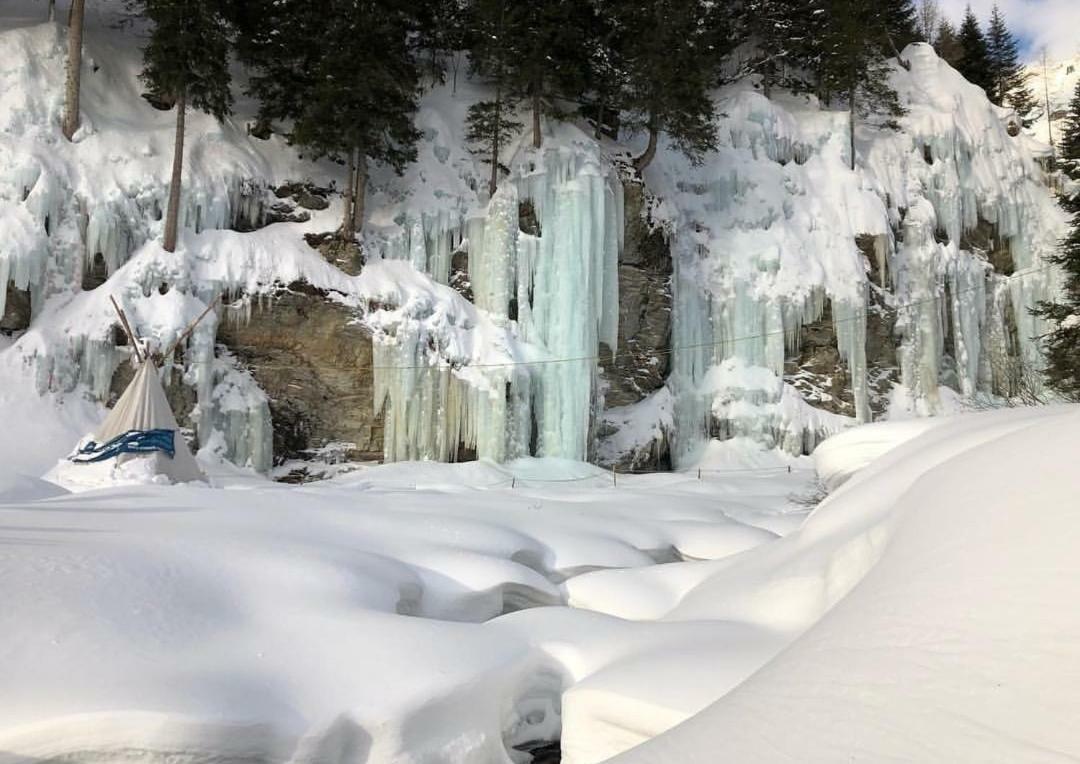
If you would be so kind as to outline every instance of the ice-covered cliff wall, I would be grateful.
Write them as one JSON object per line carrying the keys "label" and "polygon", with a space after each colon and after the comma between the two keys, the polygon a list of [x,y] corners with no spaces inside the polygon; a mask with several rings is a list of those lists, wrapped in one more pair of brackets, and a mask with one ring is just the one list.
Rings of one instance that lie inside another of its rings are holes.
{"label": "ice-covered cliff wall", "polygon": [[[349,277],[304,242],[303,235],[333,231],[341,208],[336,198],[305,222],[263,224],[272,186],[308,178],[330,186],[342,170],[304,161],[280,140],[257,141],[243,131],[243,115],[223,124],[192,115],[185,168],[185,229],[176,255],[157,246],[168,175],[173,115],[154,111],[138,94],[138,39],[104,25],[88,26],[83,129],[70,144],[57,131],[65,51],[56,26],[15,26],[0,31],[0,58],[17,63],[0,74],[0,301],[10,288],[30,292],[30,327],[0,358],[33,372],[40,390],[84,391],[103,401],[126,350],[116,345],[110,294],[121,300],[141,335],[164,349],[215,296],[227,295],[241,321],[245,306],[295,281],[307,282],[347,307],[374,337],[374,400],[361,402],[385,413],[383,445],[386,459],[511,458],[531,454],[582,459],[595,456],[603,396],[601,347],[616,348],[621,294],[618,279],[625,221],[621,160],[629,147],[592,138],[572,124],[547,124],[541,151],[509,145],[501,159],[512,170],[490,201],[483,187],[486,170],[465,146],[462,127],[467,106],[487,93],[477,82],[428,92],[418,115],[421,158],[400,177],[376,169],[369,189],[363,272]],[[811,450],[822,436],[887,408],[936,414],[958,396],[1007,395],[1036,382],[1038,325],[1026,309],[1056,286],[1042,259],[1052,250],[1062,223],[1025,136],[1010,137],[1001,113],[923,45],[904,51],[912,70],[895,69],[894,82],[909,112],[898,131],[859,127],[855,172],[849,170],[846,114],[782,93],[769,101],[744,82],[719,92],[721,147],[696,166],[666,146],[646,174],[649,224],[666,232],[672,278],[671,367],[667,385],[640,404],[621,407],[617,419],[624,431],[606,441],[603,459],[618,460],[622,449],[670,450],[676,465],[692,461],[708,438],[746,437],[795,452]],[[203,445],[262,470],[271,462],[268,402],[251,375],[214,342],[220,309],[196,331],[176,371],[198,394],[192,417]]]}
{"label": "ice-covered cliff wall", "polygon": [[848,171],[847,114],[823,109],[811,99],[780,96],[769,101],[744,83],[721,94],[721,148],[697,167],[668,150],[646,177],[653,191],[666,199],[674,236],[675,280],[674,367],[670,382],[675,404],[673,440],[677,462],[691,460],[709,435],[747,434],[790,449],[807,449],[843,421],[811,411],[784,380],[784,360],[798,354],[801,326],[818,320],[827,306],[853,395],[848,414],[861,421],[872,416],[866,352],[868,321],[894,320],[899,368],[891,404],[925,414],[943,412],[942,385],[968,398],[983,394],[1014,395],[1021,386],[1038,386],[1039,356],[1035,339],[1044,329],[1027,309],[1056,289],[1056,276],[1043,259],[1054,250],[1062,220],[1026,141],[1008,134],[1004,114],[924,45],[913,45],[903,52],[912,69],[895,68],[892,81],[908,111],[896,132],[861,124],[856,137],[856,171]]}

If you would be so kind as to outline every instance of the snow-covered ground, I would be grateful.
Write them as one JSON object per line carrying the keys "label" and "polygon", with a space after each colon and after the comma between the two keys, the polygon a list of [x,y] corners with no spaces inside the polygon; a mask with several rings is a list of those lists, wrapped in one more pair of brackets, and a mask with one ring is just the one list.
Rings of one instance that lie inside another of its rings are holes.
{"label": "snow-covered ground", "polygon": [[24,463],[10,454],[0,478],[0,634],[0,761],[248,761],[492,762],[529,760],[515,745],[560,738],[565,763],[594,764],[660,735],[627,755],[627,762],[795,761],[878,760],[1028,761],[1078,757],[1080,620],[1077,612],[1080,481],[1074,477],[1080,409],[1055,407],[944,417],[929,428],[874,426],[841,437],[822,471],[850,476],[811,513],[794,498],[812,494],[815,476],[807,459],[792,462],[748,443],[716,444],[704,473],[613,477],[582,463],[527,459],[505,465],[404,463],[366,469],[302,488],[219,471],[212,487],[147,485],[70,494],[18,473]]}

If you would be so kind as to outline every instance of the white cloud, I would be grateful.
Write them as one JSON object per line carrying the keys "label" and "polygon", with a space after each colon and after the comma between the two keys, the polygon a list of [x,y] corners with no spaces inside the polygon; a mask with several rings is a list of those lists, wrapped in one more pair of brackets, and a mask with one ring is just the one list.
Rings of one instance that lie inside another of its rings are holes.
{"label": "white cloud", "polygon": [[[1026,59],[1036,59],[1044,45],[1051,59],[1057,60],[1080,55],[1080,0],[998,0],[998,4],[1011,31],[1021,39]],[[969,0],[939,0],[942,10],[955,24],[959,24]],[[985,28],[995,0],[971,0],[970,4]]]}

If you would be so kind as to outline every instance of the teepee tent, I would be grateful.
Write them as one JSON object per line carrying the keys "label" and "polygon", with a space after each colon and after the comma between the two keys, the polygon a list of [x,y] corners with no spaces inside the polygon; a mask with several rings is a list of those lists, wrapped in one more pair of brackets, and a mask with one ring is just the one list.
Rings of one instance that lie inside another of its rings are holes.
{"label": "teepee tent", "polygon": [[133,379],[89,444],[80,449],[71,460],[77,463],[92,463],[114,458],[118,464],[133,458],[155,459],[155,472],[166,476],[174,483],[206,480],[185,441],[167,400],[154,363],[148,359],[139,366]]}
{"label": "teepee tent", "polygon": [[[132,380],[104,422],[87,443],[79,448],[69,459],[75,466],[111,463],[118,466],[134,459],[144,460],[153,474],[163,476],[175,483],[206,480],[182,435],[158,375],[158,366],[147,350],[141,349],[124,312],[114,298],[110,298],[132,347],[137,370]],[[167,355],[171,354],[180,343],[209,312],[217,302],[216,297],[178,338]],[[75,475],[57,475],[57,480],[71,480]]]}

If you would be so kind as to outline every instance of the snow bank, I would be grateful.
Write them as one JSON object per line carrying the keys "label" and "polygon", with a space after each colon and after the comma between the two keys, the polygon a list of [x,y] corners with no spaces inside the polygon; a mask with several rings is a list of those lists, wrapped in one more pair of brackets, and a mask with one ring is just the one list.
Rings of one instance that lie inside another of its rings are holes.
{"label": "snow bank", "polygon": [[[722,759],[765,761],[833,761],[854,755],[871,760],[1055,760],[1080,754],[1080,737],[1070,721],[1080,710],[1074,688],[1080,674],[1074,643],[1080,632],[1080,617],[1072,606],[1080,571],[1073,550],[1080,539],[1074,508],[1080,501],[1080,483],[1067,477],[1078,455],[1075,434],[1080,415],[1075,407],[957,417],[888,452],[822,504],[800,532],[745,557],[744,569],[783,553],[758,580],[740,574],[738,561],[682,599],[671,618],[757,613],[757,622],[814,624],[773,660],[704,712],[613,761],[624,762],[710,762]],[[828,609],[823,618],[802,608],[816,600]]]}

